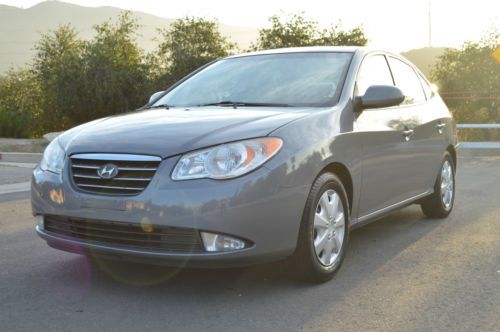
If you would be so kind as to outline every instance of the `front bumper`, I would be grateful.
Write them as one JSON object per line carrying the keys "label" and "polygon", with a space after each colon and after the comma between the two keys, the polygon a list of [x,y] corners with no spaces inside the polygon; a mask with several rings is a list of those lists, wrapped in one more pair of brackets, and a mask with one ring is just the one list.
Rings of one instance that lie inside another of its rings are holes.
{"label": "front bumper", "polygon": [[181,266],[208,266],[212,267],[248,265],[280,259],[292,254],[296,246],[302,213],[307,194],[307,188],[285,186],[283,166],[278,166],[273,169],[262,167],[251,173],[235,179],[221,181],[206,179],[183,181],[172,181],[169,175],[178,158],[170,158],[162,162],[148,187],[137,196],[112,196],[88,194],[77,190],[70,179],[68,165],[61,176],[36,168],[33,173],[31,190],[33,215],[51,215],[122,222],[137,225],[146,221],[151,225],[185,228],[221,234],[226,234],[251,241],[252,246],[241,250],[225,252],[180,252],[156,251],[131,248],[105,243],[90,242],[75,238],[67,238],[45,231],[42,225],[37,225],[36,231],[50,246],[72,252],[109,256],[113,258]]}

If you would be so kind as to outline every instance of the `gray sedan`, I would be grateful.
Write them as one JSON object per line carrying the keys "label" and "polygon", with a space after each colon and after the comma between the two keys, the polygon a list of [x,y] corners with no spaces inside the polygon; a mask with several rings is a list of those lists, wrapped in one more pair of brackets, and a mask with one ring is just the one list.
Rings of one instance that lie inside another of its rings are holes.
{"label": "gray sedan", "polygon": [[418,69],[402,57],[387,52],[347,47],[315,47],[276,50],[237,55],[215,61],[201,68],[166,90],[153,95],[148,105],[135,112],[101,119],[73,128],[52,141],[32,176],[32,208],[37,221],[36,231],[51,247],[105,259],[118,259],[181,266],[239,266],[289,258],[299,273],[311,280],[322,281],[330,279],[339,268],[345,256],[350,231],[410,204],[420,204],[424,213],[431,218],[444,218],[451,212],[454,200],[457,138],[454,121],[443,101]]}

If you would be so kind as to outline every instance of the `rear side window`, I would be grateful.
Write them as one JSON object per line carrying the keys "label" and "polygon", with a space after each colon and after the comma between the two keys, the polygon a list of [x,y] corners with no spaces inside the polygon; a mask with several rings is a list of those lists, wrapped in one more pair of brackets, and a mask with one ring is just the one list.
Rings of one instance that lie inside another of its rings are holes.
{"label": "rear side window", "polygon": [[393,86],[394,84],[392,76],[385,57],[384,55],[373,55],[365,58],[358,73],[356,85],[357,87],[357,95],[360,96],[364,95],[369,86],[376,85],[389,85]]}
{"label": "rear side window", "polygon": [[419,78],[413,68],[408,65],[402,61],[393,57],[389,57],[389,62],[392,73],[394,77],[395,83],[398,88],[401,89],[405,97],[403,104],[411,104],[418,103],[426,101],[423,88]]}

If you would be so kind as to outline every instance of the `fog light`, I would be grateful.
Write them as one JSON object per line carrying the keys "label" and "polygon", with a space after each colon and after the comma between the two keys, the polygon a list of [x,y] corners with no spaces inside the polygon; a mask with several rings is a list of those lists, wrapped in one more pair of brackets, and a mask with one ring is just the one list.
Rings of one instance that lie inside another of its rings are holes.
{"label": "fog light", "polygon": [[206,251],[212,252],[229,251],[244,249],[246,247],[246,243],[244,241],[229,236],[217,234],[202,232],[201,235],[203,240],[204,246]]}
{"label": "fog light", "polygon": [[44,217],[41,215],[36,215],[35,218],[36,219],[36,223],[39,229],[42,230],[44,229]]}

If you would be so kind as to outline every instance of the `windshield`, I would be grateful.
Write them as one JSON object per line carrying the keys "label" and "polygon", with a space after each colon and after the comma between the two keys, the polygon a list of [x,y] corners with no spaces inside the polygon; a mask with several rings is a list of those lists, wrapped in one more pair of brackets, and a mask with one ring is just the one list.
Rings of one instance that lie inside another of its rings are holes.
{"label": "windshield", "polygon": [[238,57],[220,60],[202,70],[177,86],[152,106],[168,105],[172,107],[200,106],[212,104],[227,105],[234,103],[239,105],[264,106],[298,106],[321,107],[334,105],[338,100],[344,77],[352,57],[352,53],[328,52],[313,53],[296,53],[274,54]]}

